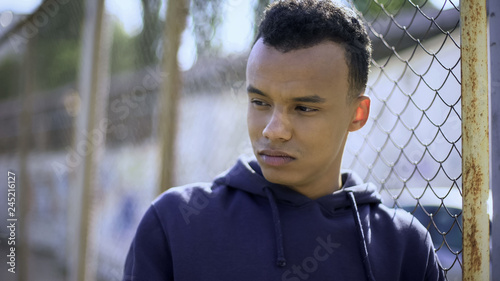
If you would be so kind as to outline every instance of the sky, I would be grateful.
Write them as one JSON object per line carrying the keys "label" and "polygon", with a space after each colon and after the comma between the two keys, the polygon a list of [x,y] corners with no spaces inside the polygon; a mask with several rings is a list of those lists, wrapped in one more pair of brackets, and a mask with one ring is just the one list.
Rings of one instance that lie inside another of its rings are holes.
{"label": "sky", "polygon": [[0,1],[0,12],[3,11],[10,11],[14,13],[30,13],[32,12],[41,4],[42,0],[24,0],[20,1],[14,0],[3,0],[5,1]]}

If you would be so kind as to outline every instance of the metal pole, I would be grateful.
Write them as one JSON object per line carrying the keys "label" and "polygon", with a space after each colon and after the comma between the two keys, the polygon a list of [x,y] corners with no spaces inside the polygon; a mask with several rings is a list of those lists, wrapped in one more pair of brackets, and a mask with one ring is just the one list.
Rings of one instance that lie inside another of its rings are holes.
{"label": "metal pole", "polygon": [[461,0],[461,36],[462,118],[462,142],[463,163],[462,167],[463,195],[463,280],[473,280],[482,281],[489,280],[489,221],[487,213],[487,202],[489,190],[489,135],[488,112],[488,82],[487,25],[486,0]]}
{"label": "metal pole", "polygon": [[157,193],[161,193],[164,190],[172,186],[173,182],[174,152],[174,147],[176,131],[176,125],[178,101],[180,93],[182,89],[181,76],[177,60],[177,55],[180,44],[181,35],[185,27],[186,19],[189,10],[190,0],[172,0],[168,2],[164,35],[163,70],[168,74],[162,86],[162,90],[159,98],[160,112],[159,116],[160,120],[159,124],[160,160],[159,174],[160,179],[158,184]]}
{"label": "metal pole", "polygon": [[74,220],[69,228],[69,245],[70,269],[69,280],[95,280],[97,258],[94,249],[92,215],[94,211],[94,198],[96,182],[96,168],[100,154],[105,144],[107,123],[103,126],[105,105],[103,101],[107,101],[106,91],[102,89],[103,80],[107,75],[106,71],[107,57],[104,52],[108,50],[103,43],[104,0],[86,0],[85,5],[84,22],[82,40],[81,62],[78,82],[78,86],[81,102],[81,108],[76,120],[74,145],[71,153],[73,158],[79,159],[79,163],[75,169],[74,187],[70,191],[69,204],[71,212],[69,216]]}
{"label": "metal pole", "polygon": [[29,258],[31,247],[29,240],[29,218],[32,201],[32,179],[29,173],[29,156],[32,146],[33,134],[32,125],[34,98],[35,84],[34,57],[36,38],[32,38],[27,43],[25,54],[23,61],[23,70],[24,74],[22,96],[21,95],[22,105],[20,119],[20,123],[19,154],[19,172],[16,178],[19,182],[17,190],[17,200],[19,208],[18,232],[19,238],[19,243],[17,243],[18,253],[18,281],[24,281],[29,280],[31,267],[29,262]]}
{"label": "metal pole", "polygon": [[[491,186],[493,202],[500,202],[500,113],[497,108],[500,108],[500,75],[497,74],[500,73],[500,34],[497,29],[500,25],[500,1],[496,0],[488,0],[489,24],[489,51],[490,61],[489,59],[490,74],[495,73],[495,75],[490,75],[490,111],[491,121],[490,130],[491,136],[490,140],[491,150]],[[500,213],[500,204],[493,204],[492,231],[492,251],[491,255],[492,265],[492,276],[500,276],[500,215],[495,215]]]}

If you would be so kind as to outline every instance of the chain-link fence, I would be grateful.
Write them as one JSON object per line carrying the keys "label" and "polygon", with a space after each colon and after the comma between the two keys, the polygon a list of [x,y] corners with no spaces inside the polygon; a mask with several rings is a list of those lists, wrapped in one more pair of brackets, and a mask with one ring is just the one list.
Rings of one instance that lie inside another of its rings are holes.
{"label": "chain-link fence", "polygon": [[[49,254],[55,262],[50,265],[53,270],[47,280],[64,280],[74,269],[68,260],[74,250],[73,242],[82,236],[75,232],[74,215],[89,211],[90,222],[88,250],[95,259],[98,279],[119,281],[126,253],[140,218],[158,191],[160,157],[158,151],[160,144],[160,99],[161,85],[168,76],[162,67],[167,2],[161,0],[107,1],[95,44],[100,50],[100,68],[105,70],[96,88],[103,97],[98,101],[105,115],[97,116],[95,131],[87,131],[77,123],[85,115],[85,100],[82,96],[82,70],[91,57],[85,56],[86,6],[98,1],[68,0],[50,0],[24,15],[8,10],[0,11],[0,119],[3,125],[0,131],[0,166],[4,174],[9,170],[15,171],[23,187],[18,205],[23,219],[20,223],[25,235],[21,237],[27,249],[23,264],[27,278],[33,277]],[[460,9],[458,0],[352,0],[363,15],[374,47],[374,54],[367,92],[372,101],[370,120],[362,130],[349,135],[342,167],[355,170],[361,177],[378,185],[385,204],[405,209],[414,214],[429,230],[448,280],[461,280],[463,260],[462,253],[462,174]],[[209,180],[233,164],[239,154],[251,153],[245,123],[246,96],[244,87],[246,58],[255,34],[254,24],[269,1],[217,0],[208,1],[192,0],[178,56],[183,78],[181,94],[178,102],[173,185]],[[98,150],[93,175],[96,187],[92,189],[90,209],[72,207],[79,199],[76,194],[79,169],[83,167],[92,147]],[[5,200],[0,203],[3,222],[7,219]],[[1,229],[2,247],[9,234]]]}
{"label": "chain-link fence", "polygon": [[439,1],[354,1],[364,15],[373,42],[374,56],[367,92],[373,101],[370,121],[360,133],[350,135],[343,165],[360,173],[364,179],[378,184],[387,205],[401,207],[413,213],[429,230],[442,265],[447,274],[448,280],[461,280],[462,264],[462,226],[461,129],[460,54],[459,9],[458,2]]}

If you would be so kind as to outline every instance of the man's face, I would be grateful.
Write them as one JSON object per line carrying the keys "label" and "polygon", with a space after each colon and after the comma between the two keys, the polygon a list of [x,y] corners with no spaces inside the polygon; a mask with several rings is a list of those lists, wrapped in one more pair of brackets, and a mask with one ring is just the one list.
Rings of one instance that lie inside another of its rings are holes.
{"label": "man's face", "polygon": [[347,95],[349,91],[348,70],[342,45],[332,42],[324,42],[312,47],[283,53],[271,47],[264,45],[261,38],[254,46],[248,59],[247,72],[247,85],[249,102],[247,120],[250,139],[257,159],[262,169],[264,177],[271,182],[288,186],[304,194],[306,190],[319,194],[321,189],[338,188],[341,159],[348,132],[361,128],[356,121],[359,116],[358,108],[361,100],[369,100],[366,96],[348,103]]}

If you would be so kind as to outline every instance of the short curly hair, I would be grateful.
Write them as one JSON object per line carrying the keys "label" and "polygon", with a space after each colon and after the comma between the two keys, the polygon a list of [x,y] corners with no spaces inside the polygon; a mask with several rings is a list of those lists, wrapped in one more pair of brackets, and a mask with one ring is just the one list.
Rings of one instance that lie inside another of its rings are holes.
{"label": "short curly hair", "polygon": [[289,51],[312,47],[325,41],[332,41],[340,44],[344,47],[346,63],[349,69],[349,100],[357,97],[363,93],[366,87],[371,57],[371,42],[364,26],[361,22],[356,12],[331,0],[280,0],[269,5],[260,24],[255,42],[262,38],[265,45],[270,46],[284,53]]}

